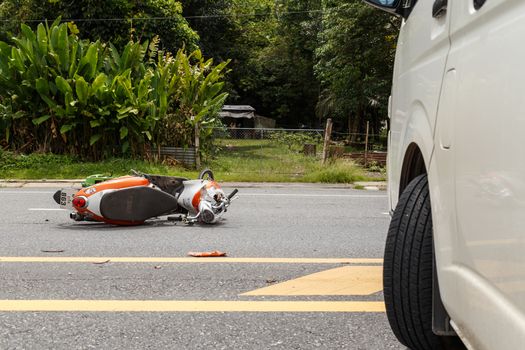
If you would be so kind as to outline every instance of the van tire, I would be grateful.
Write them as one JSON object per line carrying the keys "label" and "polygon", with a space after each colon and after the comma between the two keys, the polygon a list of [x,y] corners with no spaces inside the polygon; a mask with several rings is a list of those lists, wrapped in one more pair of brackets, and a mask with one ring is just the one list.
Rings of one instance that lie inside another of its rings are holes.
{"label": "van tire", "polygon": [[423,174],[413,179],[403,192],[393,215],[387,237],[385,250],[383,274],[384,295],[388,320],[395,335],[401,343],[411,349],[418,350],[449,349],[464,349],[458,337],[443,337],[435,335],[432,331],[432,306],[433,266],[433,235],[430,198],[427,175]]}

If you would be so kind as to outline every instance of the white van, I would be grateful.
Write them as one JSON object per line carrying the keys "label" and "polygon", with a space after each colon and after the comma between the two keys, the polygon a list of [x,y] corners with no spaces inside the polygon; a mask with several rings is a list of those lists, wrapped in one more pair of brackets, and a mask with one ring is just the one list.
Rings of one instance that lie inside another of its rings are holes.
{"label": "white van", "polygon": [[389,110],[391,122],[388,165],[390,204],[393,214],[386,245],[384,267],[384,291],[389,321],[394,332],[401,342],[412,349],[446,349],[462,347],[458,339],[469,349],[525,349],[525,0],[363,0],[368,3],[403,18],[397,50],[391,101]]}

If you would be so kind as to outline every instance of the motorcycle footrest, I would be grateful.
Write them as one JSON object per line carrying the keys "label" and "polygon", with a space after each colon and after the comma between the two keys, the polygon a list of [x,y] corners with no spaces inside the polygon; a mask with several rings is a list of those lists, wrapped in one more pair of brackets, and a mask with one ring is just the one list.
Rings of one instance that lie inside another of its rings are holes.
{"label": "motorcycle footrest", "polygon": [[174,196],[159,190],[141,186],[137,187],[122,189],[107,194],[102,197],[100,205],[100,210],[103,217],[109,220],[131,222],[142,222],[150,218],[170,214],[174,212],[178,207],[177,200]]}

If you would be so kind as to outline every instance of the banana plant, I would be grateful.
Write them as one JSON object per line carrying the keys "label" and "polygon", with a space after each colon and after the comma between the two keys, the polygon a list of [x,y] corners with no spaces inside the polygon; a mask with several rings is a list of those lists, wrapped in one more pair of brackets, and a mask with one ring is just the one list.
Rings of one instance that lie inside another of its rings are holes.
{"label": "banana plant", "polygon": [[[158,37],[149,42],[130,42],[120,51],[110,43],[95,42],[79,39],[78,30],[73,23],[62,23],[59,18],[51,24],[41,22],[34,31],[26,25],[21,26],[20,34],[9,42],[0,42],[0,126],[5,127],[4,135],[13,148],[30,144],[29,150],[38,150],[60,152],[74,152],[82,156],[95,156],[102,154],[104,149],[119,146],[125,154],[131,147],[134,152],[140,152],[140,145],[150,142],[164,143],[169,141],[178,145],[191,145],[193,125],[215,122],[215,116],[227,97],[222,80],[227,70],[228,61],[213,67],[213,61],[204,59],[198,50],[188,55],[183,49],[175,55],[158,51]],[[164,137],[174,133],[177,138]]]}

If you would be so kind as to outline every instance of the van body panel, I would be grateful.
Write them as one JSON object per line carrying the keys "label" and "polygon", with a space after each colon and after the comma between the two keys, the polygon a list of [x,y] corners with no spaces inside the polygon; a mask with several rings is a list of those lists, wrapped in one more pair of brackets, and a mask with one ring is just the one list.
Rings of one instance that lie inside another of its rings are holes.
{"label": "van body panel", "polygon": [[525,343],[525,166],[523,141],[525,129],[525,48],[522,44],[525,32],[525,0],[487,0],[479,9],[475,9],[473,0],[448,1],[446,14],[437,18],[432,17],[433,0],[419,0],[402,26],[396,55],[391,102],[389,108],[391,120],[388,163],[390,208],[395,209],[399,197],[404,162],[410,145],[417,145],[423,156],[427,169],[432,211],[436,264],[442,301],[452,319],[451,323],[468,346],[475,349],[522,349]]}
{"label": "van body panel", "polygon": [[[407,20],[403,22],[398,43],[394,72],[394,87],[392,91],[390,146],[388,168],[390,182],[389,191],[391,209],[395,208],[399,195],[400,180],[405,151],[410,143],[416,143],[422,152],[428,166],[433,148],[433,136],[438,103],[436,96],[439,96],[450,42],[448,35],[450,21],[448,15],[437,18],[432,18],[432,1],[420,0],[415,6]],[[422,125],[426,130],[419,129]]]}
{"label": "van body panel", "polygon": [[[437,146],[432,166],[441,176],[432,194],[433,216],[435,223],[436,252],[441,263],[451,258],[452,265],[437,265],[443,302],[456,325],[476,349],[509,349],[522,348],[525,340],[525,168],[523,139],[525,130],[525,97],[523,93],[525,81],[525,49],[522,44],[525,31],[525,2],[521,0],[490,0],[477,12],[471,1],[454,1],[450,3],[451,20],[450,29],[451,47],[446,70],[455,70],[456,78],[449,88],[456,92],[456,99],[440,100],[440,110],[448,111],[443,117],[446,122],[441,123],[442,113],[439,113],[435,142],[448,138],[452,146],[446,152]],[[456,189],[454,199],[441,194],[448,186]],[[455,181],[452,185],[443,175],[444,171]]]}
{"label": "van body panel", "polygon": [[440,103],[438,111],[435,134],[435,146],[433,156],[428,168],[428,174],[434,233],[434,251],[436,258],[436,264],[441,297],[444,305],[447,310],[454,306],[447,304],[449,300],[456,301],[456,278],[454,270],[454,252],[457,245],[455,197],[455,183],[454,179],[455,169],[455,161],[453,149],[454,145],[454,132],[453,125],[457,100],[458,75],[456,69],[448,67],[443,82],[443,87],[439,99]]}

